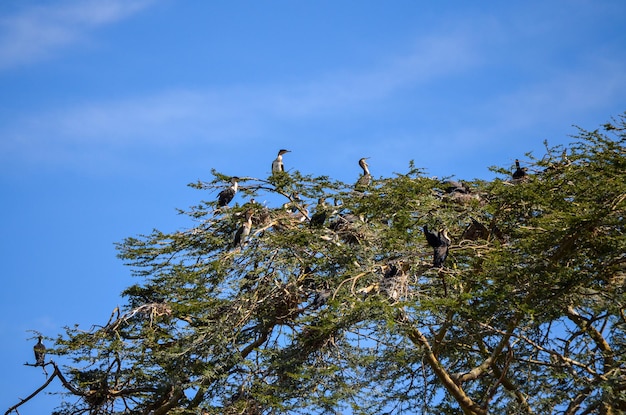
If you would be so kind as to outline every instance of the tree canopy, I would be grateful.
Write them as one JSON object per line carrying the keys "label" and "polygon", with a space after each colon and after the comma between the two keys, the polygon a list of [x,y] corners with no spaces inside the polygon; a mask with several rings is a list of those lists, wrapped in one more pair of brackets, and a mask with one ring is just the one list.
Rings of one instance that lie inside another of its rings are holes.
{"label": "tree canopy", "polygon": [[[295,171],[277,172],[266,178],[252,178],[238,171],[237,195],[229,205],[218,206],[217,194],[230,185],[232,178],[214,170],[212,179],[191,184],[204,199],[180,214],[189,216],[189,227],[171,232],[155,231],[118,243],[119,257],[127,263],[139,281],[122,292],[127,304],[88,332],[74,325],[57,337],[40,366],[53,368],[51,379],[58,378],[69,396],[59,407],[57,414],[277,414],[281,413],[426,414],[546,414],[616,414],[626,410],[626,221],[626,115],[592,132],[581,129],[570,146],[549,147],[541,158],[527,153],[519,167],[492,167],[496,179],[459,181],[429,177],[411,162],[405,174],[375,178],[359,186]],[[425,238],[426,228],[443,241],[436,247]],[[435,264],[433,257],[437,249],[448,256]],[[59,367],[54,355],[69,362]]]}

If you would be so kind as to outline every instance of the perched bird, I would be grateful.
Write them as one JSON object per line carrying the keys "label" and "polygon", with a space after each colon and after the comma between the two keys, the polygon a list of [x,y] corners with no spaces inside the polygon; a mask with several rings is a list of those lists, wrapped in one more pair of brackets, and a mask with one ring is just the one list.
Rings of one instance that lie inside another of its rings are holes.
{"label": "perched bird", "polygon": [[521,180],[528,174],[526,173],[528,169],[525,166],[524,168],[520,167],[520,163],[518,159],[515,160],[516,170],[512,173],[512,178],[517,181]]}
{"label": "perched bird", "polygon": [[471,218],[471,222],[466,228],[463,233],[461,238],[464,239],[471,240],[475,241],[480,239],[485,240],[489,240],[490,232],[488,228],[483,224],[474,218]]}
{"label": "perched bird", "polygon": [[355,187],[357,190],[365,188],[369,186],[371,182],[372,177],[369,171],[368,165],[366,161],[367,158],[361,158],[358,163],[363,170],[362,174],[356,182]]}
{"label": "perched bird", "polygon": [[394,278],[397,274],[398,276],[398,271],[399,271],[397,266],[393,264],[392,264],[385,268],[383,276],[385,278]]}
{"label": "perched bird", "polygon": [[240,247],[242,246],[249,235],[251,231],[252,225],[252,220],[253,210],[250,209],[245,212],[245,220],[243,224],[239,227],[235,234],[233,244],[233,248]]}
{"label": "perched bird", "polygon": [[324,305],[332,295],[332,291],[329,289],[324,289],[317,292],[311,304],[312,309],[316,309]]}
{"label": "perched bird", "polygon": [[325,203],[325,198],[318,198],[318,204],[317,204],[315,213],[311,216],[310,221],[310,227],[322,227],[327,217],[327,211]]}
{"label": "perched bird", "polygon": [[272,166],[272,174],[280,172],[284,172],[284,165],[282,160],[283,156],[283,154],[290,152],[289,150],[282,149],[280,150],[279,150],[278,154],[275,160],[273,161]]}
{"label": "perched bird", "polygon": [[223,207],[227,205],[231,202],[238,190],[238,185],[239,177],[231,177],[231,186],[228,188],[221,191],[218,195],[218,207]]}
{"label": "perched bird", "polygon": [[451,239],[449,238],[445,229],[440,230],[437,234],[429,230],[427,226],[424,226],[423,229],[425,235],[428,243],[433,249],[433,266],[441,268],[448,254],[449,247],[451,243]]}
{"label": "perched bird", "polygon": [[45,346],[42,342],[42,337],[40,334],[38,337],[38,342],[33,348],[36,362],[35,365],[38,366],[43,366],[45,362],[46,347]]}
{"label": "perched bird", "polygon": [[445,189],[446,193],[464,193],[462,194],[470,193],[470,189],[468,185],[462,181],[460,182],[452,180],[448,180],[443,183],[445,185]]}

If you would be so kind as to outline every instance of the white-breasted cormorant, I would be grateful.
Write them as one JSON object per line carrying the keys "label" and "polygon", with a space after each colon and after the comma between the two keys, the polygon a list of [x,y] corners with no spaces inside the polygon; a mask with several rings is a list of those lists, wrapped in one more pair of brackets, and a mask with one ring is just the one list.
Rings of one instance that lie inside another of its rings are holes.
{"label": "white-breasted cormorant", "polygon": [[221,191],[218,195],[218,207],[223,207],[227,205],[231,202],[238,190],[238,185],[239,177],[231,177],[231,186],[228,188]]}
{"label": "white-breasted cormorant", "polygon": [[276,158],[272,163],[272,171],[273,175],[275,173],[284,172],[284,165],[282,160],[283,156],[283,154],[290,152],[290,151],[285,149],[280,149]]}
{"label": "white-breasted cormorant", "polygon": [[422,227],[428,243],[433,249],[433,266],[441,268],[448,254],[449,247],[451,243],[451,239],[449,238],[445,229],[440,230],[438,233],[431,232],[426,225]]}

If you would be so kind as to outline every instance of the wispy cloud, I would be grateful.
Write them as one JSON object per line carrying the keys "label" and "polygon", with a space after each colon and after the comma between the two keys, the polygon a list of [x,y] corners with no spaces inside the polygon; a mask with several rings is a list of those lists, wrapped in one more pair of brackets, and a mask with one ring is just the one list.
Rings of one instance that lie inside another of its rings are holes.
{"label": "wispy cloud", "polygon": [[[489,35],[470,27],[441,35],[435,34],[419,38],[403,56],[383,56],[375,67],[339,71],[300,83],[229,85],[190,89],[172,89],[104,101],[84,101],[73,106],[28,114],[14,119],[0,127],[0,154],[13,159],[45,161],[55,163],[71,160],[116,159],[128,148],[183,148],[191,146],[198,148],[230,142],[240,145],[264,139],[284,140],[285,124],[291,125],[289,134],[300,133],[310,125],[353,125],[387,117],[391,107],[405,112],[402,130],[397,133],[397,142],[391,142],[394,132],[385,137],[385,148],[415,148],[415,140],[428,138],[432,151],[447,151],[446,147],[454,144],[468,152],[482,147],[490,150],[508,140],[547,125],[569,126],[591,111],[612,111],[626,93],[626,74],[623,58],[618,56],[583,67],[573,68],[555,66],[541,75],[530,79],[494,86],[481,71],[500,58],[490,48]],[[370,136],[359,135],[360,145],[380,145],[380,128]],[[480,81],[475,96],[462,88]],[[330,137],[327,145],[342,146],[335,137]]]}
{"label": "wispy cloud", "polygon": [[150,4],[152,0],[89,0],[77,2],[62,1],[43,6],[32,6],[21,10],[14,14],[0,18],[0,69],[15,67],[48,58],[64,47],[81,41],[88,35],[89,31],[100,26],[111,24],[128,17],[142,10]]}
{"label": "wispy cloud", "polygon": [[400,90],[425,84],[461,71],[476,64],[473,46],[466,36],[458,35],[422,38],[405,56],[389,58],[377,67],[355,72],[337,73],[307,82],[295,84],[267,84],[248,86],[239,85],[189,90],[182,89],[161,91],[142,96],[128,97],[102,102],[84,102],[72,107],[25,115],[0,131],[6,138],[0,146],[6,153],[15,152],[35,157],[58,157],[60,152],[108,151],[143,144],[170,146],[199,142],[206,144],[235,139],[242,140],[253,140],[285,121],[343,117],[370,111],[378,106],[371,103],[386,101]]}

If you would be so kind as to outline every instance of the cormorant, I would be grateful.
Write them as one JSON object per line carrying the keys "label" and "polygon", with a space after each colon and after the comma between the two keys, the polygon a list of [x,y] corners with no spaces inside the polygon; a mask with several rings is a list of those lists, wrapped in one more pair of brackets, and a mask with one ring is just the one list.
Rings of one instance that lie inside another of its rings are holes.
{"label": "cormorant", "polygon": [[366,161],[367,158],[361,158],[358,163],[359,163],[359,166],[363,169],[363,173],[357,181],[355,185],[356,190],[368,187],[370,185],[372,177],[369,171],[368,165]]}
{"label": "cormorant", "polygon": [[218,207],[223,207],[227,205],[231,202],[238,190],[238,185],[239,177],[231,177],[231,186],[228,188],[221,191],[218,195]]}
{"label": "cormorant", "polygon": [[282,159],[283,154],[290,152],[290,151],[285,149],[281,149],[278,153],[277,158],[273,161],[272,166],[272,174],[280,172],[284,172],[284,165]]}
{"label": "cormorant", "polygon": [[442,197],[443,200],[450,201],[457,203],[464,204],[470,203],[475,200],[480,200],[480,196],[477,194],[472,192],[472,190],[468,184],[462,181],[447,180],[443,184],[445,193]]}
{"label": "cormorant", "polygon": [[423,228],[423,230],[429,245],[433,248],[433,266],[441,268],[447,256],[449,248],[451,241],[447,234],[447,232],[444,228],[437,233],[431,232],[426,225]]}
{"label": "cormorant", "polygon": [[316,309],[324,305],[332,295],[332,291],[329,289],[322,289],[324,290],[317,291],[315,296],[310,306],[314,309]]}
{"label": "cormorant", "polygon": [[386,278],[393,278],[398,274],[398,270],[399,271],[397,266],[393,264],[391,264],[385,269],[383,277]]}
{"label": "cormorant", "polygon": [[310,227],[322,227],[327,217],[327,212],[325,202],[325,198],[318,198],[318,204],[317,204],[315,213],[311,216],[310,221]]}
{"label": "cormorant", "polygon": [[524,168],[520,167],[520,163],[518,159],[515,160],[516,170],[513,172],[512,177],[514,180],[518,181],[524,178],[527,174],[528,173],[526,173],[528,169],[525,166]]}
{"label": "cormorant", "polygon": [[38,342],[33,348],[36,362],[35,365],[38,366],[43,366],[45,362],[46,347],[45,346],[42,342],[42,337],[40,334],[38,337]]}
{"label": "cormorant", "polygon": [[471,220],[472,221],[466,228],[463,233],[461,238],[475,241],[481,239],[486,241],[490,239],[489,238],[491,233],[487,227],[476,219],[472,217]]}
{"label": "cormorant", "polygon": [[252,225],[252,220],[253,210],[250,209],[245,212],[245,221],[239,228],[236,232],[233,243],[233,248],[241,247],[250,233]]}
{"label": "cormorant", "polygon": [[470,189],[468,185],[467,184],[463,182],[459,182],[452,180],[448,180],[443,183],[446,187],[445,188],[446,193],[464,193],[462,194],[470,193]]}

